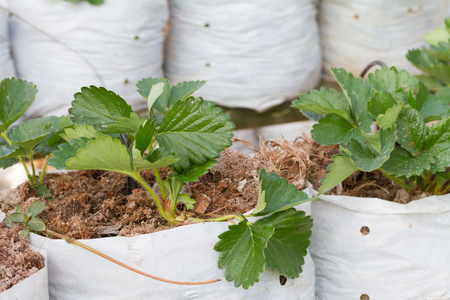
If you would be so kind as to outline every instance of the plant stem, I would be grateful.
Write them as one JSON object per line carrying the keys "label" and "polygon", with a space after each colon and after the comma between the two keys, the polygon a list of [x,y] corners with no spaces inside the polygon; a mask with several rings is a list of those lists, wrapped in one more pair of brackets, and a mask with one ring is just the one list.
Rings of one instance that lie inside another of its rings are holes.
{"label": "plant stem", "polygon": [[41,172],[40,178],[39,180],[39,184],[41,184],[42,185],[46,169],[47,165],[47,163],[51,155],[50,153],[49,155],[47,155],[43,168]]}
{"label": "plant stem", "polygon": [[380,167],[380,170],[386,177],[395,182],[399,185],[406,191],[409,193],[410,189],[410,188],[406,186],[402,180],[387,173],[383,170]]}
{"label": "plant stem", "polygon": [[201,282],[182,282],[165,279],[155,276],[146,273],[136,269],[121,262],[82,243],[73,239],[67,237],[51,230],[47,229],[46,234],[57,237],[64,240],[69,243],[76,245],[82,248],[100,256],[127,269],[152,279],[168,283],[180,285],[199,285],[208,284],[216,282],[221,281],[221,279],[214,280]]}
{"label": "plant stem", "polygon": [[189,220],[200,223],[207,222],[216,222],[225,221],[231,219],[236,219],[240,221],[242,221],[244,218],[240,216],[234,215],[225,215],[227,216],[223,216],[211,219],[207,219],[193,218],[189,217],[188,220]]}
{"label": "plant stem", "polygon": [[163,206],[155,193],[151,188],[140,176],[137,176],[133,178],[140,183],[150,194],[154,200],[158,207],[158,209],[162,217],[172,224],[174,223],[175,217],[172,215],[167,215],[167,214]]}
{"label": "plant stem", "polygon": [[167,199],[167,193],[161,179],[159,172],[157,168],[154,168],[153,170],[157,181],[162,195],[165,200]]}

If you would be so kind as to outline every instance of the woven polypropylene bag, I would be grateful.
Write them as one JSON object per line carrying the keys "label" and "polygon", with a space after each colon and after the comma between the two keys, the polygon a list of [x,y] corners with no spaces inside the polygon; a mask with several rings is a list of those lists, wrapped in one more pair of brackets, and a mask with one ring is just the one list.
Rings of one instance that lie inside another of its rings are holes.
{"label": "woven polypropylene bag", "polygon": [[107,0],[100,6],[91,5],[86,1],[75,3],[59,0],[7,0],[14,15],[11,19],[11,41],[18,74],[21,77],[36,84],[39,90],[35,101],[26,114],[27,118],[50,115],[66,115],[74,94],[82,87],[92,85],[103,86],[121,96],[137,110],[146,106],[146,100],[136,92],[136,84],[141,78],[162,76],[164,28],[168,20],[168,0]]}
{"label": "woven polypropylene bag", "polygon": [[2,7],[7,9],[7,5],[6,0],[0,0],[0,80],[4,78],[9,77],[15,76],[15,71],[13,61],[10,54],[10,44],[8,30],[8,26],[9,12],[2,8]]}
{"label": "woven polypropylene bag", "polygon": [[359,74],[367,64],[374,60],[382,60],[388,65],[393,65],[400,69],[407,69],[411,74],[420,73],[405,57],[409,49],[418,48],[426,44],[423,39],[424,35],[430,31],[443,26],[443,21],[446,15],[447,0],[397,0],[393,1],[379,0],[320,0],[319,24],[323,55],[324,79],[334,81],[333,77],[330,72],[330,67],[342,67],[355,74]]}
{"label": "woven polypropylene bag", "polygon": [[320,80],[321,57],[316,18],[316,8],[312,0],[247,0],[241,1],[219,0],[212,1],[204,0],[171,0],[171,29],[167,43],[165,65],[166,76],[174,83],[181,81],[203,79],[208,81],[199,94],[205,98],[227,107],[242,107],[262,111],[280,103],[297,97],[300,93],[308,91],[316,86]]}

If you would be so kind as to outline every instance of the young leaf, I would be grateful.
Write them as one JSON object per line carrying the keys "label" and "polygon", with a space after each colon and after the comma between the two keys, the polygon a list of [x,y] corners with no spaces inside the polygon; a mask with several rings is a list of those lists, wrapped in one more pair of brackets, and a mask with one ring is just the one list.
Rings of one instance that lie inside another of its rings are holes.
{"label": "young leaf", "polygon": [[152,120],[147,119],[142,125],[140,125],[136,133],[135,138],[135,145],[138,150],[140,150],[142,156],[144,153],[149,147],[154,138],[155,126],[154,121]]}
{"label": "young leaf", "polygon": [[182,101],[186,99],[193,93],[201,87],[207,82],[205,81],[188,81],[190,82],[183,81],[185,82],[181,82],[176,85],[171,87],[170,94],[169,102],[168,103],[168,107],[170,110],[177,101]]}
{"label": "young leaf", "polygon": [[46,227],[44,223],[43,220],[37,217],[33,217],[27,224],[27,227],[31,229],[32,231],[39,232],[43,231],[47,228]]}
{"label": "young leaf", "polygon": [[24,239],[29,235],[30,231],[26,228],[24,229],[20,231],[19,231],[18,235],[20,239]]}
{"label": "young leaf", "polygon": [[403,104],[396,104],[386,110],[385,114],[380,114],[376,119],[376,124],[383,130],[394,129],[394,124],[396,123],[398,115],[399,115],[401,111],[404,106]]}
{"label": "young leaf", "polygon": [[409,50],[409,51],[406,57],[411,63],[419,69],[428,74],[441,80],[448,85],[450,84],[450,70],[445,63],[440,61],[434,57],[433,57],[426,52],[418,49]]}
{"label": "young leaf", "polygon": [[44,202],[40,200],[35,200],[26,211],[27,216],[30,217],[34,217],[38,215],[43,211],[45,207],[45,203]]}
{"label": "young leaf", "polygon": [[350,157],[345,156],[341,155],[337,155],[333,157],[333,163],[329,167],[329,171],[323,180],[321,185],[318,190],[319,194],[323,194],[331,189],[341,182],[356,171],[358,170],[358,166],[352,161]]}
{"label": "young leaf", "polygon": [[282,211],[300,204],[310,201],[307,195],[302,191],[298,191],[296,187],[288,182],[285,178],[279,177],[274,173],[267,174],[265,170],[261,169],[259,172],[259,195],[257,204],[251,215],[252,216],[263,216],[275,212]]}
{"label": "young leaf", "polygon": [[135,133],[142,124],[144,120],[139,117],[136,113],[132,112],[131,112],[129,117],[120,117],[118,118],[117,123],[113,123],[109,125],[107,125],[107,129],[102,131],[112,133]]}
{"label": "young leaf", "polygon": [[36,118],[20,124],[20,126],[13,129],[9,137],[12,143],[16,145],[22,149],[27,154],[31,152],[37,145],[39,143],[46,139],[51,133],[52,125],[47,118]]}
{"label": "young leaf", "polygon": [[217,107],[211,102],[205,102],[202,100],[190,98],[185,101],[177,102],[171,110],[166,114],[160,127],[157,132],[156,139],[160,147],[165,151],[174,153],[181,160],[172,166],[178,173],[187,170],[194,165],[203,165],[209,160],[219,157],[220,152],[231,145],[232,131],[234,127],[233,123],[229,121],[229,116],[223,113],[221,109]]}
{"label": "young leaf", "polygon": [[305,262],[304,258],[307,254],[307,249],[310,243],[311,230],[313,223],[311,217],[305,215],[304,211],[297,211],[293,208],[280,212],[278,212],[268,217],[259,220],[254,224],[257,226],[270,226],[275,228],[273,235],[269,240],[268,245],[264,252],[267,265],[275,269],[281,274],[291,278],[297,278],[302,271],[301,267]]}
{"label": "young leaf", "polygon": [[90,139],[100,137],[104,135],[100,132],[96,131],[94,127],[90,125],[82,125],[76,124],[78,125],[75,125],[71,128],[67,128],[65,129],[63,134],[60,134],[61,138],[65,140],[66,142],[70,142],[72,139],[76,139],[85,138]]}
{"label": "young leaf", "polygon": [[193,166],[188,170],[183,171],[185,172],[178,172],[175,170],[173,170],[173,176],[177,177],[178,179],[186,184],[190,182],[197,182],[199,179],[199,177],[207,173],[209,169],[211,169],[217,161],[215,160],[208,160],[205,164],[198,166],[199,165]]}
{"label": "young leaf", "polygon": [[226,268],[225,277],[228,281],[234,281],[234,286],[238,287],[242,285],[246,290],[256,282],[259,282],[260,274],[265,270],[265,263],[264,250],[267,246],[269,239],[274,234],[274,227],[270,226],[256,226],[249,223],[246,218],[238,224],[229,226],[227,231],[218,236],[219,240],[214,247],[215,251],[221,252],[218,263],[220,269]]}
{"label": "young leaf", "polygon": [[402,111],[399,116],[398,123],[398,142],[403,148],[407,150],[412,154],[418,154],[422,149],[426,138],[429,133],[429,128],[425,124],[423,118],[418,111],[412,108],[409,108]]}
{"label": "young leaf", "polygon": [[179,194],[176,201],[177,205],[178,203],[182,203],[185,204],[187,210],[193,209],[194,208],[195,200],[191,198],[190,197],[188,194]]}
{"label": "young leaf", "polygon": [[53,157],[48,160],[48,165],[56,168],[57,169],[67,169],[66,162],[69,158],[75,157],[78,150],[86,146],[86,145],[90,140],[86,138],[82,137],[79,139],[71,139],[68,143],[64,143],[59,146],[59,150],[57,150],[52,153]]}
{"label": "young leaf", "polygon": [[21,223],[25,222],[25,217],[23,213],[19,212],[14,212],[16,213],[13,213],[8,216],[3,220],[4,222],[5,223],[9,225],[16,223]]}
{"label": "young leaf", "polygon": [[22,79],[10,78],[4,78],[0,84],[0,132],[6,131],[7,128],[20,118],[33,102],[37,93],[37,89],[35,85]]}
{"label": "young leaf", "polygon": [[[140,80],[137,84],[138,92],[144,97],[148,100],[148,106],[149,112],[153,107],[159,112],[163,113],[167,107],[169,102],[170,92],[170,88],[169,81],[164,78],[148,78]],[[154,100],[152,96],[149,100],[150,93],[153,86],[160,83],[164,84],[162,93]]]}
{"label": "young leaf", "polygon": [[129,118],[132,111],[131,107],[119,96],[111,91],[109,91],[102,87],[89,86],[81,88],[81,92],[79,92],[74,95],[75,99],[72,103],[72,108],[69,109],[69,112],[72,117],[71,119],[74,123],[81,124],[89,124],[93,126],[98,130],[105,130],[107,125],[113,124],[118,122],[120,117]]}
{"label": "young leaf", "polygon": [[395,94],[399,92],[404,95],[405,90],[407,91],[413,89],[419,82],[417,78],[409,75],[407,71],[403,70],[398,71],[394,66],[390,68],[383,68],[380,70],[376,70],[375,72],[368,75],[368,82],[370,82],[377,91],[384,92],[388,94]]}

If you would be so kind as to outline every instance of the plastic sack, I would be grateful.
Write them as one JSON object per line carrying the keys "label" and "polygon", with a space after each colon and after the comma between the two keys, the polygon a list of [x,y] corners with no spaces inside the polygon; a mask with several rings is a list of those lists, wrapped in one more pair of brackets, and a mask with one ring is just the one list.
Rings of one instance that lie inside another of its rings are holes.
{"label": "plastic sack", "polygon": [[339,300],[358,299],[450,299],[450,195],[434,196],[404,204],[400,204],[379,199],[321,195],[321,201],[312,202],[312,215],[314,223],[310,249],[316,268],[316,296],[318,300],[333,299]]}
{"label": "plastic sack", "polygon": [[106,0],[103,5],[96,6],[84,1],[77,3],[59,0],[41,0],[37,1],[21,0],[8,0],[10,8],[16,16],[11,18],[11,40],[18,76],[36,84],[39,90],[35,101],[25,115],[26,118],[50,115],[62,115],[66,114],[75,93],[80,91],[81,87],[90,85],[103,86],[119,95],[137,110],[147,107],[146,101],[136,90],[136,84],[140,79],[150,77],[162,77],[164,28],[168,20],[168,0]]}
{"label": "plastic sack", "polygon": [[298,97],[300,93],[308,91],[320,82],[321,55],[316,16],[316,9],[312,0],[284,0],[280,1],[262,0],[250,0],[240,1],[218,0],[213,1],[203,0],[171,0],[171,26],[166,49],[165,68],[166,76],[173,84],[187,80],[208,80],[207,84],[201,89],[199,95],[220,105],[230,107],[241,107],[262,111],[288,100]]}
{"label": "plastic sack", "polygon": [[[314,265],[309,254],[305,257],[302,274],[296,279],[287,279],[286,285],[281,285],[279,275],[276,271],[267,268],[262,274],[258,283],[246,290],[241,287],[235,288],[233,283],[225,280],[225,271],[217,268],[218,253],[212,249],[218,240],[217,236],[228,228],[229,223],[221,222],[188,225],[154,233],[130,237],[115,237],[85,240],[80,240],[87,245],[133,267],[153,275],[168,279],[180,281],[202,281],[219,279],[223,281],[206,285],[175,285],[156,281],[130,271],[81,248],[61,240],[53,240],[32,234],[31,243],[47,250],[49,257],[49,281],[50,297],[57,299],[182,299],[314,299]],[[310,202],[299,207],[308,210]]]}
{"label": "plastic sack", "polygon": [[10,45],[8,29],[8,25],[9,13],[1,7],[2,6],[7,8],[7,0],[0,0],[0,76],[0,80],[7,77],[12,77],[16,75],[15,72],[14,65],[13,61],[11,57]]}
{"label": "plastic sack", "polygon": [[409,49],[422,47],[425,43],[423,39],[424,35],[430,31],[441,27],[446,14],[448,0],[398,0],[394,1],[374,0],[370,1],[364,0],[320,0],[319,24],[323,55],[324,79],[331,81],[335,81],[330,72],[330,67],[342,67],[356,75],[361,73],[365,66],[374,60],[381,60],[390,66],[395,66],[399,69],[405,69],[411,74],[421,73],[405,57]]}

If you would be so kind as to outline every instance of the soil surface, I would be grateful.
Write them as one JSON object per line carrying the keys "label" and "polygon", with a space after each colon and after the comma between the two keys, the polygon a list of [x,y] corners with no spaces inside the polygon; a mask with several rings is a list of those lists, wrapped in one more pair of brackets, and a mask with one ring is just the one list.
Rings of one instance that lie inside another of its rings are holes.
{"label": "soil surface", "polygon": [[[133,190],[131,194],[127,195],[127,179],[125,175],[102,171],[77,171],[62,173],[47,173],[45,182],[50,189],[53,199],[47,201],[46,208],[40,216],[44,221],[49,229],[72,238],[80,239],[95,238],[107,236],[132,236],[166,229],[172,226],[159,216],[157,208],[148,192],[139,187]],[[193,210],[187,211],[182,204],[177,207],[185,215],[200,218],[209,218],[232,214],[246,213],[256,206],[258,195],[257,169],[265,168],[268,173],[275,172],[296,186],[299,190],[303,189],[309,180],[316,190],[327,172],[327,167],[332,161],[331,157],[338,153],[338,147],[320,145],[310,138],[304,136],[291,143],[285,140],[269,140],[261,142],[260,150],[251,156],[229,149],[223,152],[216,165],[197,181],[185,186],[183,193],[187,193],[196,203]],[[410,201],[409,195],[397,185],[378,172],[356,172],[328,193],[364,197],[375,197],[405,204]],[[5,192],[0,197],[0,209],[7,213],[15,209],[21,203],[25,208],[37,199],[27,183],[18,188]],[[141,173],[143,177],[156,193],[158,189],[154,172],[149,170]],[[166,167],[159,172],[163,179],[171,173]],[[191,224],[191,220],[179,225]]]}
{"label": "soil surface", "polygon": [[45,266],[45,259],[40,253],[34,252],[29,248],[29,241],[25,239],[19,240],[18,233],[22,228],[19,226],[12,226],[12,228],[7,227],[5,224],[0,222],[0,293],[4,291],[28,277],[40,270]]}

